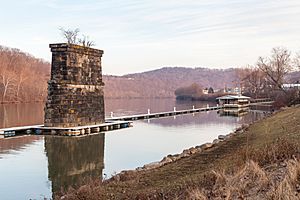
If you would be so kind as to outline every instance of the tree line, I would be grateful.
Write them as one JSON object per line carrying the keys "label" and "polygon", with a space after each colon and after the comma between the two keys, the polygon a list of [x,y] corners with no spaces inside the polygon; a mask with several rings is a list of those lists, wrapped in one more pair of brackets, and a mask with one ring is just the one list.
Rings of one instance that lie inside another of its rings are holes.
{"label": "tree line", "polygon": [[[217,90],[216,93],[212,87],[206,88],[203,91],[203,87],[196,83],[194,83],[190,85],[185,87],[180,87],[174,91],[177,100],[183,100],[202,101],[215,101],[217,97],[219,97],[223,95],[225,95],[224,90]],[[206,89],[206,93],[202,92]]]}
{"label": "tree line", "polygon": [[50,63],[45,61],[41,59],[38,59],[29,54],[23,52],[18,49],[0,46],[0,103],[11,102],[25,102],[44,101],[46,98],[47,92],[47,80],[49,79],[50,71]]}
{"label": "tree line", "polygon": [[266,57],[259,57],[256,64],[237,70],[240,83],[243,89],[243,93],[250,96],[254,98],[270,98],[276,101],[280,106],[285,105],[293,104],[297,102],[299,103],[300,96],[299,89],[293,88],[288,89],[283,87],[283,84],[287,82],[286,78],[288,74],[294,71],[300,70],[300,55],[299,53],[293,56],[291,52],[288,49],[280,47],[272,49],[270,56]]}

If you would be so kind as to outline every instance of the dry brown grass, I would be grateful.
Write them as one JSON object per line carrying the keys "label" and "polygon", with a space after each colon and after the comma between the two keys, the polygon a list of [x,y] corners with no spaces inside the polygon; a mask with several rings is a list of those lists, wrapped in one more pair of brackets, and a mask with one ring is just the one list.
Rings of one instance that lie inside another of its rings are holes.
{"label": "dry brown grass", "polygon": [[261,169],[257,163],[250,161],[240,170],[236,173],[232,175],[221,172],[215,172],[217,180],[214,186],[211,191],[204,192],[210,195],[206,195],[207,198],[222,199],[241,199],[252,196],[257,194],[261,191],[266,189],[268,185],[269,179],[265,171]]}
{"label": "dry brown grass", "polygon": [[241,154],[241,159],[247,162],[247,161],[251,160],[258,163],[261,167],[268,164],[281,162],[288,159],[292,159],[300,156],[300,148],[298,144],[298,143],[288,140],[284,138],[277,138],[274,142],[266,144],[261,148],[248,147],[244,147],[241,151],[240,156]]}
{"label": "dry brown grass", "polygon": [[[278,166],[271,170],[261,168],[258,164],[252,161],[247,162],[245,166],[240,170],[233,174],[226,174],[223,172],[214,172],[217,179],[215,185],[209,190],[201,188],[195,188],[189,191],[187,199],[199,199],[203,200],[210,199],[222,200],[241,199],[259,199],[282,200],[295,200],[300,199],[300,164],[299,160],[288,160],[284,166]],[[284,178],[280,178],[281,175]]]}
{"label": "dry brown grass", "polygon": [[188,189],[188,199],[260,199],[289,200],[300,199],[299,195],[300,189],[300,164],[299,160],[300,156],[299,146],[294,142],[279,138],[272,143],[266,145],[262,148],[258,149],[250,148],[244,148],[240,153],[235,154],[240,156],[241,161],[246,161],[246,163],[235,169],[235,172],[222,170],[220,171],[213,171],[213,177],[209,178],[215,183],[210,187],[205,187],[205,185],[200,184],[192,189]]}
{"label": "dry brown grass", "polygon": [[274,184],[274,186],[268,195],[270,199],[279,200],[293,200],[300,199],[300,193],[299,195],[300,189],[300,164],[299,160],[289,160],[287,163],[287,169],[286,174],[283,180],[278,184]]}

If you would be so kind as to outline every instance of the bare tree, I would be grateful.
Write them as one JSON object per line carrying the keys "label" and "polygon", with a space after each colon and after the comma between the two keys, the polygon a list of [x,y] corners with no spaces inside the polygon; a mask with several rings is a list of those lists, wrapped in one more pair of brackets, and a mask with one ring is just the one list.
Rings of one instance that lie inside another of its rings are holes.
{"label": "bare tree", "polygon": [[87,47],[95,46],[95,45],[94,41],[89,40],[89,37],[85,35],[82,35],[82,39],[81,37],[78,41],[79,44]]}
{"label": "bare tree", "polygon": [[79,35],[80,30],[77,28],[73,30],[71,29],[67,29],[67,30],[61,27],[59,29],[64,38],[66,39],[69,44],[76,44],[81,45],[86,47],[90,47],[95,45],[94,41],[90,40],[88,36],[84,35],[82,35],[82,38],[78,38],[78,33]]}
{"label": "bare tree", "polygon": [[299,71],[300,69],[300,52],[298,52],[295,57],[293,62],[296,69],[298,68]]}
{"label": "bare tree", "polygon": [[256,98],[257,98],[260,96],[264,96],[264,94],[266,91],[267,86],[267,82],[265,74],[256,67],[252,66],[248,66],[247,68],[242,69],[242,85],[244,86],[245,90],[245,92],[249,93],[252,96]]}
{"label": "bare tree", "polygon": [[58,29],[62,32],[61,33],[65,39],[66,39],[69,44],[77,44],[78,42],[78,38],[77,40],[78,33],[81,31],[77,28],[73,30],[71,29],[67,29],[67,30],[62,27]]}
{"label": "bare tree", "polygon": [[30,75],[30,69],[32,65],[32,59],[30,58],[26,58],[22,59],[22,63],[19,64],[24,66],[25,67],[21,67],[18,71],[15,72],[17,79],[16,96],[17,101],[19,101],[20,94],[21,88],[24,82],[28,79],[29,79]]}
{"label": "bare tree", "polygon": [[[0,62],[0,83],[2,87],[1,91],[2,93],[2,101],[4,102],[7,95],[7,94],[13,85],[14,77],[15,79],[14,75],[10,69],[12,68],[13,60],[11,52],[6,48],[1,47],[0,54],[1,59]],[[11,56],[8,56],[9,55]]]}
{"label": "bare tree", "polygon": [[272,51],[271,57],[267,58],[263,58],[261,57],[258,59],[257,66],[266,76],[268,79],[270,83],[275,89],[279,89],[285,92],[285,90],[283,90],[282,85],[284,82],[284,77],[293,69],[291,61],[291,54],[287,49],[278,47],[279,48],[273,48]]}

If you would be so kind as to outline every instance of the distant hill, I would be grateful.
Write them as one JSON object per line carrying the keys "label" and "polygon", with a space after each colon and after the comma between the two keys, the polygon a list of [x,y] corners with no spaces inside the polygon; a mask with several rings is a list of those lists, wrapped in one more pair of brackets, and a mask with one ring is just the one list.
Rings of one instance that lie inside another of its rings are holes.
{"label": "distant hill", "polygon": [[232,68],[228,69],[219,69],[197,68],[175,67],[165,67],[160,69],[144,72],[142,73],[130,74],[122,76],[104,76],[105,88],[105,96],[109,98],[162,98],[175,97],[174,92],[177,88],[189,85],[196,83],[203,87],[224,88],[225,85],[229,87],[235,86],[237,77],[236,73],[236,69]]}
{"label": "distant hill", "polygon": [[292,83],[299,83],[300,81],[300,71],[295,71],[297,72],[292,72],[288,74],[286,78],[287,82]]}
{"label": "distant hill", "polygon": [[[114,76],[106,75],[103,77],[105,84],[105,88],[104,90],[106,99],[107,98],[175,98],[174,91],[181,87],[185,87],[190,85],[196,83],[202,87],[207,88],[211,87],[215,89],[220,89],[226,87],[233,87],[238,86],[238,79],[237,68],[221,69],[196,68],[178,67],[163,67],[163,68],[140,73],[130,74],[122,76]],[[290,73],[286,78],[286,82],[293,83],[300,80],[300,71]]]}

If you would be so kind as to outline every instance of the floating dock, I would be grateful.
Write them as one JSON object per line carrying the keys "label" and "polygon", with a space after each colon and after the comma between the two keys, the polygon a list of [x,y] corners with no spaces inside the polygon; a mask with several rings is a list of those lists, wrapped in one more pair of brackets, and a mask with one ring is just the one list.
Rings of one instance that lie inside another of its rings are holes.
{"label": "floating dock", "polygon": [[178,115],[195,113],[199,112],[215,110],[219,110],[223,108],[222,106],[216,106],[210,107],[209,106],[202,108],[195,108],[184,110],[179,110],[177,111],[175,107],[173,111],[166,112],[150,113],[149,109],[147,114],[142,114],[127,116],[123,116],[107,118],[105,123],[101,124],[84,126],[72,127],[66,127],[68,128],[60,127],[46,127],[43,125],[36,125],[19,127],[15,127],[0,129],[0,138],[12,137],[13,136],[30,134],[37,135],[51,135],[72,136],[76,136],[87,135],[95,133],[103,132],[130,127],[132,126],[132,121],[139,120],[172,116]]}
{"label": "floating dock", "polygon": [[132,122],[128,121],[108,121],[106,122],[101,124],[73,127],[66,127],[68,128],[60,127],[46,127],[43,125],[36,125],[30,126],[16,127],[0,129],[0,138],[4,138],[16,136],[21,135],[26,135],[30,134],[37,135],[50,135],[71,136],[76,136],[87,135],[102,132],[110,131],[118,129],[127,128],[132,126]]}
{"label": "floating dock", "polygon": [[198,112],[214,110],[218,110],[224,108],[221,106],[216,106],[212,107],[206,106],[208,107],[200,108],[195,108],[191,109],[183,110],[176,111],[176,109],[175,107],[173,111],[166,112],[152,113],[149,112],[149,109],[147,114],[142,114],[127,116],[120,116],[116,117],[110,116],[112,117],[107,119],[109,120],[114,121],[124,120],[125,121],[129,120],[130,121],[141,120],[154,118],[158,118],[171,116],[178,115],[194,113]]}

